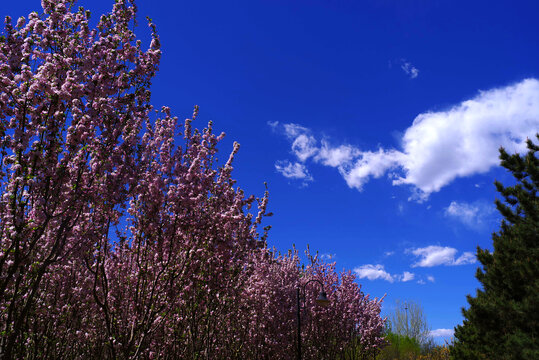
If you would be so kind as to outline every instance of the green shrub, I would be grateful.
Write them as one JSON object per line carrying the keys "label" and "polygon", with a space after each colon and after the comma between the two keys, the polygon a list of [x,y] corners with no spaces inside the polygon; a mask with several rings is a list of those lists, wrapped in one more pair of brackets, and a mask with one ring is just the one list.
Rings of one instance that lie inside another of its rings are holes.
{"label": "green shrub", "polygon": [[378,355],[375,359],[380,360],[408,359],[414,359],[418,358],[421,354],[421,347],[417,340],[413,338],[406,336],[400,335],[390,332],[386,333],[386,338],[389,343]]}

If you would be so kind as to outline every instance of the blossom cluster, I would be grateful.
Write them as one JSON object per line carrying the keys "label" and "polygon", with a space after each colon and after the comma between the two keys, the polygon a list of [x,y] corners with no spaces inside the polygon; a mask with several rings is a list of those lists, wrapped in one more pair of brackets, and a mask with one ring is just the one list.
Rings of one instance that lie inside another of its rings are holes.
{"label": "blossom cluster", "polygon": [[[290,359],[296,346],[296,289],[305,287],[301,338],[305,346],[304,358],[357,358],[382,346],[384,321],[380,316],[381,299],[371,299],[362,292],[351,272],[336,273],[334,264],[325,264],[317,256],[309,256],[311,263],[303,268],[295,251],[283,256],[267,248],[267,228],[259,229],[266,213],[268,191],[261,197],[246,196],[231,177],[233,160],[240,147],[237,143],[225,164],[218,167],[217,146],[224,134],[215,135],[211,121],[203,131],[191,127],[199,108],[182,124],[166,106],[156,111],[150,103],[150,86],[161,56],[159,37],[153,23],[148,19],[152,40],[146,50],[133,32],[137,11],[133,0],[117,0],[109,14],[101,16],[94,30],[89,27],[90,12],[75,7],[74,0],[42,0],[43,11],[14,21],[6,17],[0,47],[0,358],[130,359],[134,358],[187,359]],[[305,285],[311,277],[323,283],[332,305],[321,309],[311,302],[317,288]]]}

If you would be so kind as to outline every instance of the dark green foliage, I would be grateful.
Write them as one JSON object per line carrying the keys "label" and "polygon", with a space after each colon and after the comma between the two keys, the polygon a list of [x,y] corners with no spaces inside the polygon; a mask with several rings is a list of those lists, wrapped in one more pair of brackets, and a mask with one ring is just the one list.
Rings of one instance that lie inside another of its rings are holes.
{"label": "dark green foliage", "polygon": [[477,257],[483,266],[477,270],[476,277],[483,285],[474,298],[468,295],[469,309],[463,309],[464,320],[463,324],[455,328],[455,342],[450,354],[456,359],[539,359],[539,201],[537,195],[539,184],[539,160],[536,154],[539,146],[528,140],[528,153],[524,156],[507,154],[502,148],[500,152],[501,165],[511,171],[516,180],[516,185],[505,187],[500,182],[495,182],[496,188],[504,196],[504,202],[496,200],[496,206],[504,218],[499,232],[493,234],[493,254],[487,250],[478,248]]}

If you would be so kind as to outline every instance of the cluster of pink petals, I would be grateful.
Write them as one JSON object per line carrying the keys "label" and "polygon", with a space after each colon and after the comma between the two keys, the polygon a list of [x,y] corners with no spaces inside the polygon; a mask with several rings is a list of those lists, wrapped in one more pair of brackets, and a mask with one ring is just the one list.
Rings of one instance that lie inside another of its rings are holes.
{"label": "cluster of pink petals", "polygon": [[380,317],[381,300],[365,296],[349,271],[337,275],[333,264],[325,264],[316,256],[303,268],[295,251],[281,257],[266,248],[268,227],[258,230],[266,211],[268,192],[262,197],[246,196],[231,177],[232,163],[240,145],[236,144],[224,166],[217,167],[217,146],[224,134],[214,135],[211,122],[202,132],[191,127],[196,114],[181,125],[166,106],[156,112],[150,104],[150,86],[161,56],[159,38],[150,19],[152,41],[145,50],[132,31],[137,14],[133,0],[117,0],[109,14],[101,16],[95,29],[89,29],[90,12],[75,7],[74,0],[42,0],[43,14],[34,13],[13,23],[7,16],[0,48],[0,358],[132,359],[136,358],[185,359],[293,359],[296,343],[296,289],[311,279],[322,281],[332,304],[327,308],[315,307],[316,283],[307,285],[301,335],[306,359],[334,358],[353,359],[371,352],[384,343],[382,335],[385,320]]}
{"label": "cluster of pink petals", "polygon": [[[309,260],[309,266],[302,265],[296,250],[277,255],[272,251],[265,248],[251,254],[251,263],[245,274],[246,278],[244,292],[241,301],[243,311],[238,313],[240,324],[238,328],[238,336],[244,336],[244,358],[255,359],[265,358],[278,359],[288,359],[296,353],[297,341],[297,290],[300,290],[301,323],[303,351],[303,359],[358,359],[375,353],[385,342],[383,336],[385,320],[380,317],[382,299],[371,299],[363,293],[355,280],[355,275],[348,271],[337,273],[335,269],[335,263],[325,263],[317,256],[312,256],[307,250],[306,255]],[[317,306],[315,300],[322,289],[321,283],[331,303],[326,307]]]}

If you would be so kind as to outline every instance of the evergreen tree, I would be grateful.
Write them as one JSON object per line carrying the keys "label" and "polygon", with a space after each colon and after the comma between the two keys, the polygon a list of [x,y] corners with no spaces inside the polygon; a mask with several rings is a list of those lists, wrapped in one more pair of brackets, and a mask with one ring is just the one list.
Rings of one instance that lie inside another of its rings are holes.
{"label": "evergreen tree", "polygon": [[536,154],[539,146],[528,140],[528,153],[524,156],[508,154],[504,149],[500,149],[501,165],[511,171],[516,180],[516,185],[506,187],[496,181],[496,188],[503,195],[505,202],[496,199],[496,206],[504,218],[499,232],[493,234],[493,252],[478,247],[477,257],[483,266],[477,270],[476,276],[483,286],[477,293],[476,297],[468,296],[469,308],[463,309],[464,323],[455,329],[455,343],[451,350],[452,356],[456,359],[539,359],[539,201],[537,195],[537,189],[539,185],[539,160]]}

